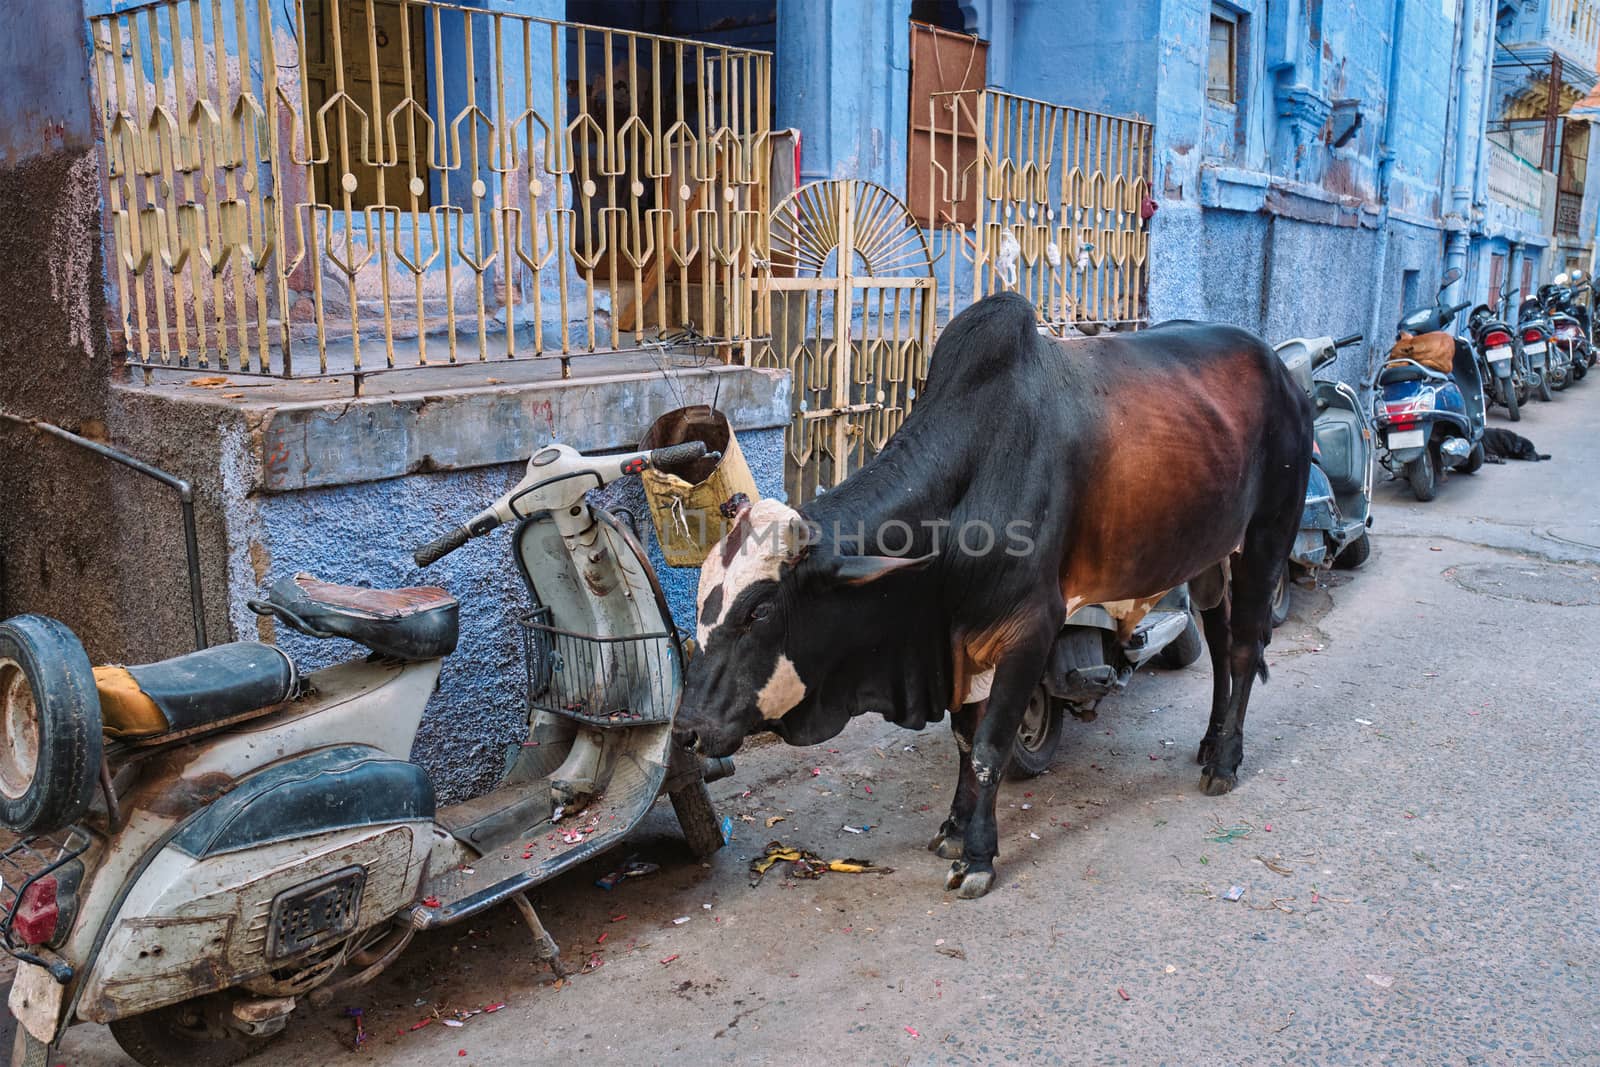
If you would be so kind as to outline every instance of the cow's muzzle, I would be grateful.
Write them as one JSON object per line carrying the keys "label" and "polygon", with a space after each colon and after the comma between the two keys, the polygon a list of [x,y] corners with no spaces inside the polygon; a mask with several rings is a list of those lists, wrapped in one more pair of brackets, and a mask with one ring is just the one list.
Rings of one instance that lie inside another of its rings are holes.
{"label": "cow's muzzle", "polygon": [[732,756],[742,744],[745,734],[743,730],[725,723],[719,723],[691,711],[680,709],[674,725],[674,739],[676,744],[702,756],[715,759]]}

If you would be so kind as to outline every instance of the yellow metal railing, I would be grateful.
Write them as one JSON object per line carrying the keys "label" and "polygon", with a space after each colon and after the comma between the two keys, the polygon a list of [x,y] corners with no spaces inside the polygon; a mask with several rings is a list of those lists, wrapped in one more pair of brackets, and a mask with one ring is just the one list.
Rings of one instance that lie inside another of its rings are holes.
{"label": "yellow metal railing", "polygon": [[766,328],[751,276],[767,256],[771,59],[768,53],[469,8],[436,0],[156,0],[91,20],[97,99],[104,125],[108,223],[113,236],[118,342],[134,365],[220,369],[289,376],[630,349],[684,336],[719,346],[724,358],[747,358],[747,343]]}
{"label": "yellow metal railing", "polygon": [[1149,264],[1145,204],[1150,195],[1152,124],[1139,119],[1105,115],[991,90],[932,93],[930,100],[931,153],[926,217],[935,220],[935,241],[946,281],[943,312],[946,317],[967,303],[1003,289],[1019,292],[1035,303],[1047,324],[1059,330],[1073,323],[1143,323]]}

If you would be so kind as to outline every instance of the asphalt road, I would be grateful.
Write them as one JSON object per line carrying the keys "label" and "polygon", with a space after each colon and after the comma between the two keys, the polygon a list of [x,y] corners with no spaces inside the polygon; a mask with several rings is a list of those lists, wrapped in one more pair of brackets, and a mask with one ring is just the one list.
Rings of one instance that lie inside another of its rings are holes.
{"label": "asphalt road", "polygon": [[[712,788],[737,835],[707,867],[691,861],[664,803],[627,849],[541,889],[540,912],[573,963],[599,965],[555,987],[511,909],[422,939],[376,984],[322,1011],[301,1012],[266,1061],[280,1067],[358,1062],[348,1008],[364,1010],[367,1060],[400,1065],[568,1063],[1378,1063],[1600,1063],[1600,871],[1595,852],[1600,821],[1600,505],[1599,382],[1586,383],[1529,412],[1517,428],[1556,458],[1449,478],[1435,503],[1420,506],[1399,483],[1380,487],[1372,559],[1361,571],[1297,593],[1295,613],[1268,650],[1273,680],[1255,689],[1240,789],[1220,799],[1201,796],[1193,753],[1205,724],[1210,668],[1142,674],[1090,724],[1072,723],[1050,774],[1002,789],[1000,880],[987,899],[960,902],[941,889],[946,864],[925,851],[954,787],[955,748],[943,724],[920,734],[861,720],[832,743],[803,751],[770,744],[741,752],[737,776]],[[772,839],[835,856],[867,857],[894,871],[748,885],[747,861]],[[125,1063],[103,1027],[72,1030],[58,1060],[87,1066]],[[592,882],[631,851],[662,869],[607,893]],[[454,1027],[422,1020],[501,1002],[507,1006]]]}

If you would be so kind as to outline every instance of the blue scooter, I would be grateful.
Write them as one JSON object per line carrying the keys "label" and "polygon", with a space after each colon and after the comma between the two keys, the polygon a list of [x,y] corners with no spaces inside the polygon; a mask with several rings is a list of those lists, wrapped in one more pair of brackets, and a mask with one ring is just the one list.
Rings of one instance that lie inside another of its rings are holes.
{"label": "blue scooter", "polygon": [[1313,402],[1315,413],[1313,458],[1300,529],[1272,602],[1273,623],[1280,626],[1289,614],[1291,580],[1331,566],[1346,569],[1358,567],[1370,556],[1371,494],[1375,435],[1368,406],[1362,403],[1356,391],[1342,381],[1315,380],[1314,372],[1334,362],[1340,349],[1360,343],[1362,334],[1340,337],[1292,338],[1274,346],[1292,377]]}
{"label": "blue scooter", "polygon": [[[1445,467],[1473,474],[1485,463],[1483,440],[1486,418],[1483,381],[1472,348],[1460,338],[1451,338],[1455,350],[1449,375],[1408,358],[1396,358],[1392,351],[1390,360],[1376,372],[1369,384],[1375,388],[1374,416],[1382,447],[1381,462],[1393,475],[1406,477],[1417,500],[1430,501],[1435,497],[1440,474]],[[1417,335],[1443,331],[1466,303],[1449,307],[1439,303],[1433,308],[1408,313],[1400,322],[1400,333]],[[1458,270],[1446,274],[1445,288],[1459,276]]]}

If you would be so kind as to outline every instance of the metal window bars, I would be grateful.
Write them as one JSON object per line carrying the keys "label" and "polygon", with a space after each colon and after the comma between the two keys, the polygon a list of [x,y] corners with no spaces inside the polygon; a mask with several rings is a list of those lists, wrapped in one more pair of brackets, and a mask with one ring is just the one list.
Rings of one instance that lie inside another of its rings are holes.
{"label": "metal window bars", "polygon": [[549,607],[539,607],[521,616],[518,621],[523,634],[529,711],[545,711],[599,727],[669,723],[673,714],[674,680],[682,669],[677,662],[681,654],[671,634],[665,632],[620,636],[598,636],[554,627]]}
{"label": "metal window bars", "polygon": [[992,90],[932,93],[929,105],[930,150],[927,217],[936,221],[932,234],[945,281],[941,310],[945,319],[967,304],[1000,290],[1018,291],[1037,305],[1046,324],[1056,330],[1083,323],[1140,325],[1145,319],[1149,261],[1144,202],[1151,192],[1152,124],[1141,119],[1107,115]]}
{"label": "metal window bars", "polygon": [[740,355],[765,326],[751,281],[754,263],[767,259],[771,53],[549,20],[435,0],[151,0],[90,19],[97,104],[104,127],[107,215],[118,326],[113,339],[133,365],[295,376],[631,349],[685,328],[717,345],[724,360]]}

